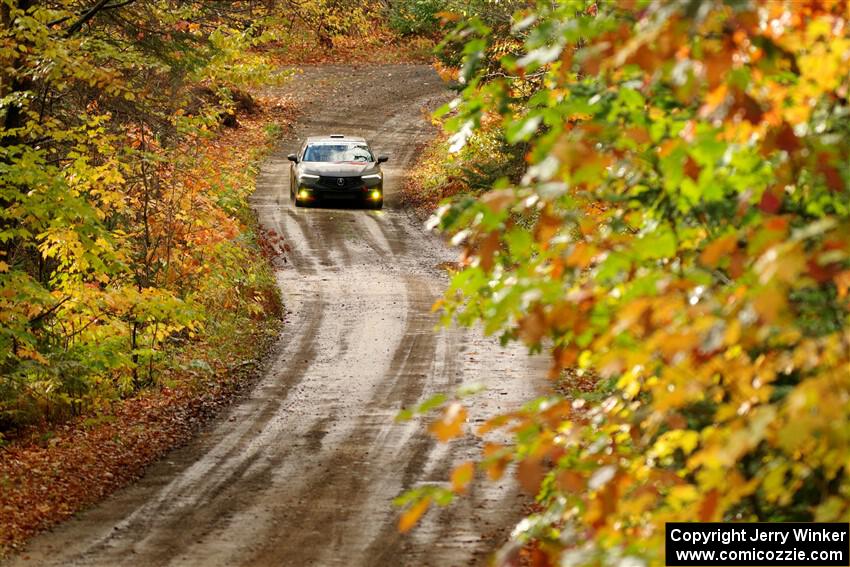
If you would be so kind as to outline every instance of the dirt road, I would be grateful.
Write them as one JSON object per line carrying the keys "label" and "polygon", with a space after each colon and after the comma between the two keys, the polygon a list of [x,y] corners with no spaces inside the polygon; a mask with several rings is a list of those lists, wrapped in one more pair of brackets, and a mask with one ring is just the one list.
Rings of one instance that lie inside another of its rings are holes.
{"label": "dirt road", "polygon": [[[292,249],[277,273],[288,314],[276,354],[255,389],[216,424],[154,466],[138,483],[32,542],[26,554],[9,561],[13,565],[108,566],[376,566],[481,564],[515,517],[521,501],[508,482],[483,485],[457,505],[429,513],[420,527],[405,537],[396,533],[397,512],[390,504],[395,495],[420,482],[445,482],[452,467],[478,451],[474,439],[459,440],[449,445],[434,443],[421,422],[395,423],[397,411],[465,382],[485,382],[491,388],[481,396],[481,411],[470,417],[475,421],[531,395],[544,362],[529,359],[521,349],[499,350],[495,340],[467,330],[435,330],[436,318],[430,307],[445,287],[446,275],[439,265],[456,257],[398,205],[397,191],[417,145],[432,133],[421,109],[447,98],[437,75],[427,66],[314,67],[284,87],[302,102],[303,120],[265,163],[253,201],[263,227],[279,232]],[[289,201],[287,155],[304,135],[334,132],[365,135],[377,152],[392,156],[386,169],[386,206],[384,210],[295,209]]]}

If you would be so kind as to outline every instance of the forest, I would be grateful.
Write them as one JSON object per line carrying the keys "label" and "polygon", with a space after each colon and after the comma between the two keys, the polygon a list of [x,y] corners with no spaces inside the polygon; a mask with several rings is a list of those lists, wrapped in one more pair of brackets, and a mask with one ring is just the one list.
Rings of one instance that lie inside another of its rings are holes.
{"label": "forest", "polygon": [[[156,0],[5,0],[0,12],[0,487],[15,484],[18,504],[34,498],[6,466],[28,446],[49,447],[59,427],[83,428],[112,423],[122,408],[170,396],[188,406],[214,389],[230,390],[287,328],[275,268],[292,245],[260,226],[249,204],[260,162],[296,119],[296,109],[268,95],[275,86],[298,80],[297,65],[423,63],[433,66],[452,97],[429,117],[437,130],[403,180],[401,206],[431,217],[427,225],[460,251],[435,310],[447,328],[479,327],[497,344],[519,343],[549,360],[548,390],[473,427],[482,403],[476,388],[457,388],[400,409],[398,423],[413,421],[443,443],[475,438],[481,450],[436,482],[418,483],[395,498],[400,533],[413,534],[424,518],[459,504],[480,486],[510,475],[529,498],[523,518],[493,550],[496,565],[664,564],[664,524],[675,521],[844,521],[850,518],[850,214],[847,117],[850,112],[850,5],[842,1],[457,0],[172,2]],[[31,515],[15,510],[16,527],[0,535],[0,545],[12,546],[95,499],[84,497]],[[150,453],[145,463],[168,450],[168,442]]]}
{"label": "forest", "polygon": [[[503,552],[506,558],[530,545],[535,564],[663,563],[665,521],[847,521],[849,483],[846,455],[848,440],[850,239],[846,115],[848,111],[848,5],[843,2],[541,2],[520,8],[509,24],[485,16],[463,20],[444,41],[463,90],[441,113],[446,134],[433,150],[439,165],[428,164],[411,191],[427,202],[455,195],[439,208],[433,223],[466,249],[465,267],[454,276],[443,303],[446,322],[482,323],[491,334],[550,353],[555,395],[543,397],[477,427],[477,435],[503,428],[513,441],[486,445],[477,466],[496,479],[514,462],[519,482],[535,495],[538,509],[517,526]],[[432,487],[409,494],[410,518],[466,489],[473,466],[455,469],[452,488]],[[461,434],[466,399],[448,402],[437,432],[447,437]]]}

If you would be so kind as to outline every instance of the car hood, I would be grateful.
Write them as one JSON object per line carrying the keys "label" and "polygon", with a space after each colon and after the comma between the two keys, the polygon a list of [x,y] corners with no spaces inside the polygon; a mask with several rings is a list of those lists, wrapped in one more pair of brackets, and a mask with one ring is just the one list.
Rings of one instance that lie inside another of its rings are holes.
{"label": "car hood", "polygon": [[380,171],[376,163],[348,162],[303,162],[301,172],[325,176],[342,177],[360,176],[372,173],[376,173]]}

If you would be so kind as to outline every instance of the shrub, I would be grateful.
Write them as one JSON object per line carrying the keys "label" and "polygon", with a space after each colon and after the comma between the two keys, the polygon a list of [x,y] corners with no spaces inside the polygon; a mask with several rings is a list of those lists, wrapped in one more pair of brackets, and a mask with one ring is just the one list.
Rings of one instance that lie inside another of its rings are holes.
{"label": "shrub", "polygon": [[437,30],[439,19],[437,13],[444,9],[446,4],[444,0],[395,0],[390,5],[388,13],[388,22],[391,29],[396,32],[403,35],[424,34],[430,34]]}

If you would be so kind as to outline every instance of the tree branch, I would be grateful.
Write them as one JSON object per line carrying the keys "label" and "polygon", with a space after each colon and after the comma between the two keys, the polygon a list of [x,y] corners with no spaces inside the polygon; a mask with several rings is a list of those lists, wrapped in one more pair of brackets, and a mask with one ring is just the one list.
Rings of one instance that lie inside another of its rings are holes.
{"label": "tree branch", "polygon": [[72,298],[70,296],[66,296],[51,307],[43,311],[28,321],[29,326],[31,327],[40,323],[40,322],[60,308],[60,307]]}
{"label": "tree branch", "polygon": [[[69,37],[80,31],[84,25],[96,16],[99,12],[123,7],[137,1],[135,0],[124,0],[110,5],[110,0],[97,0],[99,1],[87,11],[80,16],[79,19],[69,26],[65,32],[65,36]],[[58,24],[65,20],[57,20]]]}

